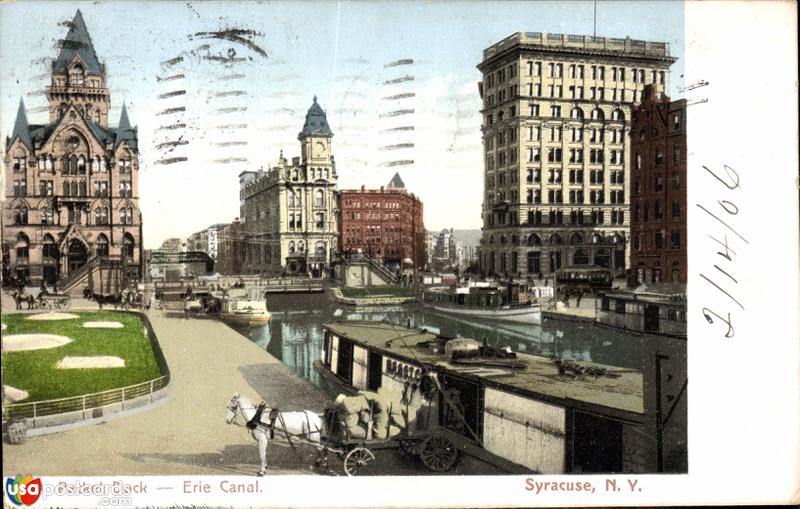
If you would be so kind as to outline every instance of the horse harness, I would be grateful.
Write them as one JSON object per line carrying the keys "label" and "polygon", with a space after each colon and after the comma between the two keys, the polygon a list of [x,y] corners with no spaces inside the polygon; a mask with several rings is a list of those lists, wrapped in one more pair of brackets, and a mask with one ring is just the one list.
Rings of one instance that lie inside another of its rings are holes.
{"label": "horse harness", "polygon": [[262,417],[267,407],[266,402],[261,402],[258,406],[254,415],[246,424],[247,429],[253,430],[263,425],[270,433],[270,439],[274,439],[274,428],[275,422],[279,417],[279,410],[276,408],[270,408],[266,421],[262,421]]}

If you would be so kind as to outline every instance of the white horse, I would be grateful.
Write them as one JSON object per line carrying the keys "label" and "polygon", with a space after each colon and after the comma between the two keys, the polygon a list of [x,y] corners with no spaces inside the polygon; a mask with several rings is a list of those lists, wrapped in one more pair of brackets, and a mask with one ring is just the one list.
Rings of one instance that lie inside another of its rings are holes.
{"label": "white horse", "polygon": [[[320,442],[324,431],[324,421],[322,416],[309,410],[282,412],[276,412],[265,404],[257,405],[246,397],[236,394],[230,399],[226,420],[227,424],[232,424],[240,413],[246,421],[244,425],[238,425],[248,427],[253,438],[257,441],[261,465],[258,476],[263,476],[267,468],[267,450],[270,439],[276,436],[292,443],[306,443],[316,448],[318,452],[315,465],[321,461],[325,448]],[[261,411],[258,419],[254,419],[259,411],[259,406]]]}

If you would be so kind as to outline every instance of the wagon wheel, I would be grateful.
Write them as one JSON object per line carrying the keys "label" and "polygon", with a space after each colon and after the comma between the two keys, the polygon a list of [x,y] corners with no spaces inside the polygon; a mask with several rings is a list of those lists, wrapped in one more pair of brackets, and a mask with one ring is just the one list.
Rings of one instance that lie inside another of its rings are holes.
{"label": "wagon wheel", "polygon": [[345,456],[343,467],[345,472],[349,476],[355,476],[360,469],[376,459],[373,453],[367,449],[362,447],[356,447]]}
{"label": "wagon wheel", "polygon": [[450,470],[456,462],[459,455],[459,451],[452,442],[449,437],[442,433],[435,433],[423,439],[419,452],[420,458],[425,466],[430,470],[436,472],[442,472]]}

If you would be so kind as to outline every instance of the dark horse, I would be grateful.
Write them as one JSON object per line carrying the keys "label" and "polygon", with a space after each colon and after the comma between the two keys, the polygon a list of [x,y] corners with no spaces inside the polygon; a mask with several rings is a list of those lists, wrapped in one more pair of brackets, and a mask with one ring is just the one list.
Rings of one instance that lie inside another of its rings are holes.
{"label": "dark horse", "polygon": [[27,309],[31,309],[36,303],[35,297],[31,294],[27,293],[23,290],[24,291],[15,291],[11,294],[15,302],[17,311],[22,309],[22,302],[27,302],[28,306]]}

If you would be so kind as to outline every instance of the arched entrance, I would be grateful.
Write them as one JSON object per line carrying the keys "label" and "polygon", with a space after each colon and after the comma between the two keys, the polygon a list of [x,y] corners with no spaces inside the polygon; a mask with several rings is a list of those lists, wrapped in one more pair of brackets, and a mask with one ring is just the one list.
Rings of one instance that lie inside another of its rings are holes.
{"label": "arched entrance", "polygon": [[71,273],[86,264],[88,257],[88,251],[86,245],[78,239],[72,239],[68,245],[67,262],[68,272]]}

